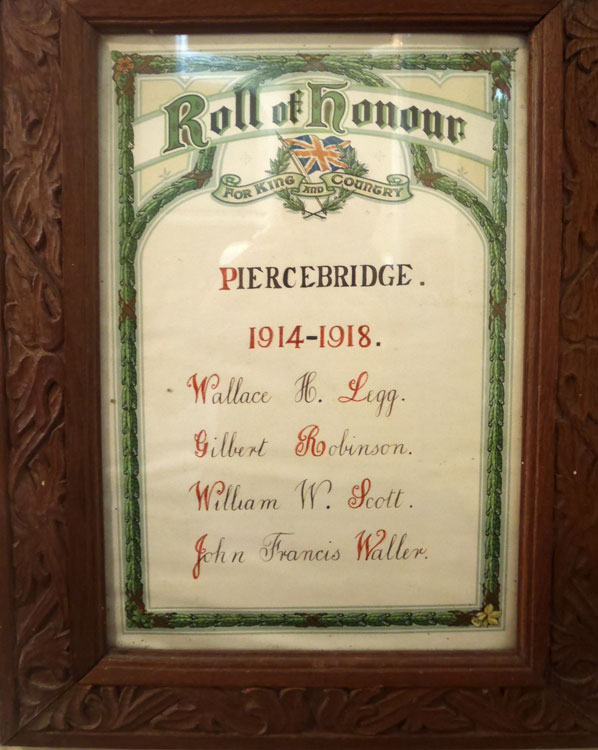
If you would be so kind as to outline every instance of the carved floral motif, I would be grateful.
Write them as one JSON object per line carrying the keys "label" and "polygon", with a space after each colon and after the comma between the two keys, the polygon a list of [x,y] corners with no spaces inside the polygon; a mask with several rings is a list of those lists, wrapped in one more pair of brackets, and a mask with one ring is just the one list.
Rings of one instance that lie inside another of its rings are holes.
{"label": "carved floral motif", "polygon": [[63,419],[63,334],[60,206],[60,123],[59,108],[60,66],[58,45],[59,13],[55,4],[46,0],[7,0],[2,7],[3,76],[5,89],[3,136],[4,140],[3,193],[5,299],[3,311],[6,341],[6,385],[10,445],[8,482],[14,542],[13,564],[17,633],[16,653],[21,717],[26,721],[70,683],[64,496],[65,465]]}

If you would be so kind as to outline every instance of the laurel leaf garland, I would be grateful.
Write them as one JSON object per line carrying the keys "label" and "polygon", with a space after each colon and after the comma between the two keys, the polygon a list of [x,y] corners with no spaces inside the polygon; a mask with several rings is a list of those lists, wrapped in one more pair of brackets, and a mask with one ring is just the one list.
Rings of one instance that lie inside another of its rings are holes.
{"label": "laurel leaf garland", "polygon": [[[505,269],[506,239],[505,225],[506,217],[506,156],[500,160],[500,172],[493,172],[502,178],[500,184],[502,191],[495,189],[493,196],[493,213],[469,190],[450,177],[434,171],[430,158],[424,145],[412,144],[411,150],[414,171],[420,183],[449,195],[468,208],[482,229],[488,242],[490,261],[490,320],[489,325],[490,349],[486,500],[485,559],[483,588],[485,597],[497,594],[499,590],[502,499],[502,452],[503,444],[505,356],[505,335],[504,304],[506,300],[506,273]],[[494,133],[495,160],[497,152],[505,150],[508,136],[506,98],[495,92],[494,112],[497,123]],[[502,100],[497,105],[496,98]]]}
{"label": "laurel leaf garland", "polygon": [[[121,308],[122,414],[125,510],[126,584],[126,610],[128,626],[150,628],[155,626],[172,628],[237,627],[399,627],[464,626],[476,623],[483,613],[454,611],[445,612],[289,613],[168,613],[159,615],[146,611],[143,598],[137,444],[135,276],[134,261],[137,245],[146,228],[164,206],[186,192],[195,189],[211,168],[213,150],[201,151],[195,171],[160,190],[134,213],[133,154],[134,79],[137,73],[221,71],[249,71],[234,88],[257,88],[262,82],[305,70],[326,71],[372,87],[383,87],[386,81],[373,70],[488,70],[493,77],[494,115],[493,203],[492,212],[470,191],[445,175],[435,173],[425,147],[416,144],[411,147],[414,172],[425,186],[442,191],[470,210],[487,237],[490,253],[490,378],[485,560],[483,594],[486,607],[498,602],[500,563],[502,472],[502,429],[504,409],[504,303],[506,298],[505,247],[508,130],[506,126],[511,64],[515,53],[424,54],[363,56],[340,55],[252,56],[232,57],[224,55],[149,56],[113,54],[119,125],[119,209],[121,280]],[[349,146],[342,150],[346,173],[359,177],[367,173],[366,165],[358,161],[354,147]],[[270,163],[269,174],[280,174],[288,168],[291,158],[290,146],[283,143]],[[321,209],[326,213],[340,210],[353,192],[340,188],[334,197],[328,197]],[[290,190],[277,191],[287,209],[304,212],[304,202]]]}

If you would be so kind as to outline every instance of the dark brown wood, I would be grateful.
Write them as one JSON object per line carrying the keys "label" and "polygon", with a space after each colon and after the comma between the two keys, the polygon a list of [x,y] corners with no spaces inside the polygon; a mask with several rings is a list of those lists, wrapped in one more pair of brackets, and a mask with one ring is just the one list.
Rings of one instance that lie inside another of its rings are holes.
{"label": "dark brown wood", "polygon": [[334,24],[335,31],[362,31],[365,23],[369,30],[445,30],[448,24],[453,30],[458,30],[529,31],[557,4],[554,0],[521,0],[517,2],[501,2],[497,0],[466,0],[456,3],[449,3],[444,0],[426,0],[424,13],[420,0],[404,0],[399,3],[389,0],[372,0],[366,4],[359,0],[333,0],[323,3],[318,0],[304,0],[298,3],[268,0],[230,0],[215,4],[203,4],[202,8],[192,0],[180,0],[170,5],[163,3],[145,3],[141,0],[128,3],[125,13],[118,0],[71,0],[77,11],[95,27],[103,31],[125,31],[140,27],[160,31],[197,32],[210,33],[224,28],[228,31],[293,31],[322,30],[322,24]]}
{"label": "dark brown wood", "polygon": [[544,672],[549,639],[550,567],[552,507],[554,500],[554,475],[550,469],[554,464],[555,400],[558,356],[559,277],[562,213],[562,193],[560,189],[562,162],[562,14],[559,6],[538,24],[530,35],[530,55],[528,117],[529,138],[528,145],[528,204],[526,290],[526,326],[524,384],[524,410],[520,532],[520,578],[525,584],[518,589],[519,641],[533,668],[540,674]]}
{"label": "dark brown wood", "polygon": [[69,560],[66,552],[65,469],[63,390],[64,384],[61,217],[59,21],[57,9],[52,2],[24,2],[9,0],[1,5],[3,93],[2,100],[3,126],[2,195],[3,200],[2,377],[2,409],[7,419],[2,425],[2,482],[6,495],[2,518],[10,520],[10,529],[2,529],[0,548],[11,556],[7,567],[2,564],[2,599],[10,595],[9,611],[2,614],[2,626],[10,629],[2,634],[3,663],[8,666],[2,689],[13,692],[6,709],[13,717],[15,728],[8,724],[0,729],[4,737],[29,720],[71,684],[69,603],[66,581]]}
{"label": "dark brown wood", "polygon": [[553,679],[567,694],[569,700],[582,706],[585,714],[595,720],[598,715],[598,640],[596,636],[596,623],[598,580],[598,406],[598,306],[596,302],[598,286],[598,245],[596,227],[598,208],[598,150],[596,146],[596,63],[598,56],[598,5],[594,2],[569,4],[566,20],[564,123],[565,140],[564,181],[565,200],[563,242],[561,266],[559,364],[557,404],[556,461],[555,473],[557,488],[554,523],[556,537],[552,594],[552,651]]}
{"label": "dark brown wood", "polygon": [[154,651],[140,661],[138,650],[113,650],[83,680],[86,684],[109,685],[155,685],[158,678],[161,685],[177,686],[212,685],[229,686],[238,684],[240,674],[250,675],[253,686],[276,686],[280,684],[281,674],[285,674],[285,684],[294,687],[328,687],[340,684],[347,687],[406,686],[485,686],[494,679],[502,685],[539,683],[539,678],[517,652],[492,653],[476,651],[465,654],[457,652],[298,652],[213,652],[201,653]]}
{"label": "dark brown wood", "polygon": [[68,593],[70,606],[72,667],[74,679],[80,679],[105,652],[105,602],[101,454],[99,315],[97,71],[95,64],[97,51],[96,34],[66,3],[62,11],[61,52],[63,60],[73,62],[63,66],[62,77],[63,129],[63,215],[69,219],[63,225],[64,288],[68,291],[64,299],[65,344],[64,353],[66,362],[77,363],[65,371],[65,410],[67,470],[66,502],[69,566]]}
{"label": "dark brown wood", "polygon": [[[451,2],[389,3],[317,3],[305,0],[288,7],[264,0],[241,4],[233,0],[206,10],[179,0],[168,5],[152,0],[125,5],[89,0],[64,5],[62,23],[53,0],[5,0],[2,9],[4,88],[4,283],[2,287],[7,467],[7,510],[0,517],[2,540],[14,541],[8,574],[0,578],[3,600],[13,602],[0,643],[10,679],[4,693],[3,736],[20,745],[92,747],[397,747],[590,747],[598,743],[598,510],[595,499],[598,482],[598,318],[591,302],[598,286],[598,234],[596,230],[598,155],[595,139],[598,51],[598,1],[561,4],[543,20],[554,2],[494,3]],[[81,127],[93,124],[94,66],[87,64],[97,30],[167,28],[171,20],[201,22],[202,30],[271,28],[306,29],[332,16],[339,28],[424,28],[531,29],[532,63],[530,113],[530,229],[526,379],[525,467],[523,489],[519,648],[508,654],[201,654],[117,652],[104,656],[97,344],[97,249],[94,144],[81,138]],[[565,69],[565,224],[560,296],[557,287],[561,233],[560,101],[563,64],[561,9],[568,38]],[[551,544],[555,465],[554,395],[557,342],[559,351],[556,463],[557,495]],[[67,115],[60,124],[57,92],[61,82]],[[62,141],[64,171],[56,158]],[[552,623],[547,653],[548,612]]]}
{"label": "dark brown wood", "polygon": [[[0,736],[9,736],[17,730],[16,681],[16,665],[13,636],[16,631],[15,613],[13,607],[14,597],[12,567],[12,544],[13,540],[10,514],[8,473],[10,444],[8,429],[9,422],[6,398],[0,397],[0,541],[0,618],[0,674],[4,675],[0,682]],[[4,334],[0,346],[0,394],[6,394],[7,353]],[[5,309],[5,296],[4,251],[0,256],[0,311]],[[3,99],[0,99],[0,132],[4,132]],[[4,204],[0,217],[0,235],[5,238],[4,223]],[[0,65],[0,84],[5,90],[4,69]]]}

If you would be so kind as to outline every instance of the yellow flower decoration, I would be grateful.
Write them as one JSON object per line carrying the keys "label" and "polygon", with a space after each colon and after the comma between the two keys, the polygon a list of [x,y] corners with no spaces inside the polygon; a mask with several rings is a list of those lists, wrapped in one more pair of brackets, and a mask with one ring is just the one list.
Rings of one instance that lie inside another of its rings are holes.
{"label": "yellow flower decoration", "polygon": [[134,64],[130,57],[125,56],[118,59],[115,66],[116,70],[122,73],[128,73],[134,66]]}
{"label": "yellow flower decoration", "polygon": [[481,627],[498,626],[502,613],[502,612],[494,609],[493,605],[489,604],[482,611],[473,616],[472,620],[472,624],[477,627]]}

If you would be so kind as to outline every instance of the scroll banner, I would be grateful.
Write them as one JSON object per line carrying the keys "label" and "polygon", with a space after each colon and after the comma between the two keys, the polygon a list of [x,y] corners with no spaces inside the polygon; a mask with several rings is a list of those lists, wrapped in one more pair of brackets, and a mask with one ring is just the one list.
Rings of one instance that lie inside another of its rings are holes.
{"label": "scroll banner", "polygon": [[324,173],[319,181],[311,182],[303,175],[293,172],[286,172],[242,186],[240,176],[232,174],[223,175],[217,188],[212,194],[217,200],[230,204],[246,204],[283,191],[289,191],[301,198],[318,198],[334,195],[336,190],[345,190],[362,197],[388,202],[402,202],[412,197],[409,188],[409,177],[400,174],[388,175],[386,183],[363,177],[359,177],[341,172]]}

